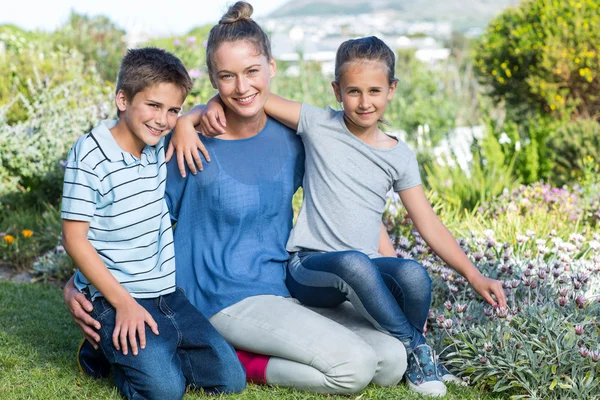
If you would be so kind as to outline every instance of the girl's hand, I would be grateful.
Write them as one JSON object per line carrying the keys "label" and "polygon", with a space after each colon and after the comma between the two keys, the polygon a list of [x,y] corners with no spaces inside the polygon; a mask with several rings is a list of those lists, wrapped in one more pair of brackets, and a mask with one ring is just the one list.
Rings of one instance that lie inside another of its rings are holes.
{"label": "girl's hand", "polygon": [[[483,297],[489,304],[493,306],[497,305],[505,308],[507,307],[506,298],[504,290],[500,281],[488,278],[481,274],[479,274],[469,282],[475,291]],[[493,295],[495,296],[495,301],[492,296]]]}
{"label": "girl's hand", "polygon": [[198,149],[203,155],[208,163],[211,159],[206,148],[199,138],[193,123],[192,119],[185,115],[178,118],[166,155],[166,161],[170,160],[175,150],[176,152],[177,162],[180,173],[182,177],[186,177],[184,159],[193,175],[197,174],[196,165],[201,172],[203,168],[202,161]]}
{"label": "girl's hand", "polygon": [[210,99],[203,110],[199,126],[203,136],[208,137],[215,137],[226,133],[226,122],[223,105],[221,104],[220,97],[217,95]]}
{"label": "girl's hand", "polygon": [[137,355],[138,351],[137,340],[136,336],[139,336],[140,348],[144,349],[146,345],[145,324],[147,324],[155,335],[159,334],[157,325],[150,313],[140,305],[131,297],[130,300],[126,301],[123,305],[116,309],[116,314],[115,327],[112,338],[115,348],[122,351],[123,355],[127,355],[128,351],[128,341],[130,345],[133,355]]}

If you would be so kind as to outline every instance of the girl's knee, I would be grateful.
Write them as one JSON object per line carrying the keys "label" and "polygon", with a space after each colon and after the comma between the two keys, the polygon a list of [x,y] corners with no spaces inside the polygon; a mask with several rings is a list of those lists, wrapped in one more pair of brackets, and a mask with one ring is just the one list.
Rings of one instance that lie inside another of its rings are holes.
{"label": "girl's knee", "polygon": [[406,262],[405,267],[402,272],[404,278],[410,281],[412,285],[422,290],[431,291],[432,281],[430,276],[426,269],[418,262],[414,260],[410,260]]}
{"label": "girl's knee", "polygon": [[363,253],[358,251],[345,251],[340,253],[336,260],[336,264],[338,271],[338,275],[339,275],[347,279],[358,279],[360,280],[367,279],[374,274],[380,274],[377,268],[369,257]]}

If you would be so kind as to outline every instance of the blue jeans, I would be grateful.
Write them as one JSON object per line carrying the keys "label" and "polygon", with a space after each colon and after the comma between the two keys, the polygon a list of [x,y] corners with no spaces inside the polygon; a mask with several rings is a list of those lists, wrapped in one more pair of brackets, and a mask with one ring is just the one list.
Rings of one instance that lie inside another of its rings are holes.
{"label": "blue jeans", "polygon": [[317,307],[335,307],[348,299],[358,311],[378,329],[395,337],[403,343],[410,354],[415,347],[424,343],[423,328],[428,315],[431,299],[431,279],[425,269],[417,261],[386,257],[371,259],[363,253],[356,251],[326,252],[302,251],[293,255],[288,265],[286,283],[291,294],[305,305]]}
{"label": "blue jeans", "polygon": [[99,334],[101,338],[100,346],[111,364],[116,385],[121,393],[128,399],[182,399],[187,385],[215,393],[222,392],[238,392],[245,388],[245,372],[238,359],[234,350],[213,327],[208,320],[187,299],[182,289],[178,288],[173,293],[149,299],[136,299],[152,316],[158,325],[160,334],[156,337],[146,324],[146,348],[138,350],[138,355],[134,356],[131,351],[126,355],[115,349],[112,341],[116,312],[114,308],[106,299],[99,297],[94,300],[91,315],[101,323]]}

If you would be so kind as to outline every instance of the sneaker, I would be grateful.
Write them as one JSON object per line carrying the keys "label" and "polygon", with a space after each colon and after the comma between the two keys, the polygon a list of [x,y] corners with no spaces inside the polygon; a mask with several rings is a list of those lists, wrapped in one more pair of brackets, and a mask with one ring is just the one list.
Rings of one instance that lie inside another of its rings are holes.
{"label": "sneaker", "polygon": [[437,373],[439,378],[445,383],[451,383],[463,386],[467,386],[467,383],[460,378],[450,372],[445,366],[438,358],[436,362]]}
{"label": "sneaker", "polygon": [[438,376],[434,352],[427,344],[421,344],[415,348],[408,358],[408,364],[406,373],[409,389],[415,392],[435,397],[440,397],[446,395],[446,386]]}
{"label": "sneaker", "polygon": [[110,372],[110,364],[100,348],[96,350],[86,339],[83,339],[78,348],[77,355],[77,361],[79,369],[84,375],[95,378],[105,378],[109,376]]}

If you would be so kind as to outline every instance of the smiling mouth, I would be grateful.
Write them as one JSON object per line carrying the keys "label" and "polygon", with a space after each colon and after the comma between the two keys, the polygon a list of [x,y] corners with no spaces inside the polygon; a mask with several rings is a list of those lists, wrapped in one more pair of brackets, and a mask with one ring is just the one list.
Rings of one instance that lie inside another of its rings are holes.
{"label": "smiling mouth", "polygon": [[254,94],[245,97],[235,98],[233,99],[239,103],[243,104],[247,104],[251,103],[254,98],[258,95],[258,93],[254,93]]}
{"label": "smiling mouth", "polygon": [[145,124],[145,125],[148,129],[152,135],[156,135],[157,136],[162,135],[163,131],[164,130],[159,130],[154,128],[150,126]]}

